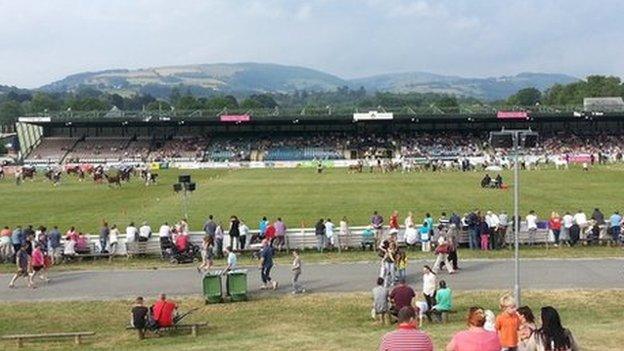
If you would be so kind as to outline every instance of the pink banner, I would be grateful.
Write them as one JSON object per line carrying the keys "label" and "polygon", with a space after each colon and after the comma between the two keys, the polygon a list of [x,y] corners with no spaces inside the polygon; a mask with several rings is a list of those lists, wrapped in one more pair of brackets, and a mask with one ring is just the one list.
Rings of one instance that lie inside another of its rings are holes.
{"label": "pink banner", "polygon": [[223,122],[249,122],[251,117],[250,115],[246,114],[242,115],[221,115],[220,117],[220,121]]}
{"label": "pink banner", "polygon": [[498,111],[497,114],[497,118],[500,119],[528,119],[529,117],[528,112],[522,111]]}
{"label": "pink banner", "polygon": [[591,160],[591,155],[589,154],[575,154],[569,156],[569,162],[574,163],[585,163],[585,162],[589,163]]}

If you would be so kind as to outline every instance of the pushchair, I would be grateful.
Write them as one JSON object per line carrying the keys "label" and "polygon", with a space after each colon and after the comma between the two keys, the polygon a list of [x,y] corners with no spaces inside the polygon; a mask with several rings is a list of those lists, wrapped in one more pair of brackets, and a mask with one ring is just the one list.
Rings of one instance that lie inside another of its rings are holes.
{"label": "pushchair", "polygon": [[194,244],[189,242],[187,246],[186,250],[182,251],[178,250],[175,244],[167,237],[162,237],[160,240],[161,251],[161,255],[163,259],[168,260],[174,264],[185,263],[192,263],[196,259],[201,259],[201,252],[199,247]]}

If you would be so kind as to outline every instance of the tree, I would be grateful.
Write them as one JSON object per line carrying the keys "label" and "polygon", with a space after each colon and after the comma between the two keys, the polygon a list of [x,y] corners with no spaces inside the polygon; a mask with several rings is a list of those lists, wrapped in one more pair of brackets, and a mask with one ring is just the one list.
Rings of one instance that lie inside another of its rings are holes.
{"label": "tree", "polygon": [[527,106],[532,106],[541,101],[542,93],[537,89],[532,87],[519,90],[517,93],[509,97],[507,101],[510,105]]}
{"label": "tree", "polygon": [[30,104],[30,110],[33,112],[44,112],[45,110],[52,111],[58,111],[60,107],[60,102],[54,99],[50,94],[40,92],[36,92],[33,97]]}
{"label": "tree", "polygon": [[195,110],[200,109],[203,107],[201,105],[195,97],[191,95],[184,95],[179,99],[175,105],[177,110]]}
{"label": "tree", "polygon": [[0,126],[5,125],[10,125],[14,124],[17,118],[23,113],[21,105],[18,102],[10,100],[12,101],[6,101],[0,104]]}

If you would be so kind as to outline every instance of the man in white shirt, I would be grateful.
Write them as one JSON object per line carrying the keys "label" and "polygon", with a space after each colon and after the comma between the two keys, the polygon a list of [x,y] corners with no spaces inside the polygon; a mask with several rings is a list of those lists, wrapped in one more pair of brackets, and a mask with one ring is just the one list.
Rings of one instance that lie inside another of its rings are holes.
{"label": "man in white shirt", "polygon": [[138,237],[139,242],[147,242],[151,236],[152,232],[151,228],[148,224],[147,222],[144,222],[142,226],[139,229],[139,239]]}
{"label": "man in white shirt", "polygon": [[537,229],[537,221],[538,219],[533,210],[532,209],[526,217],[526,220],[528,232],[529,240],[529,245],[533,245],[535,242],[535,236]]}
{"label": "man in white shirt", "polygon": [[129,226],[126,229],[126,242],[128,243],[132,243],[136,241],[137,240],[138,230],[135,226],[133,222],[131,222]]}
{"label": "man in white shirt", "polygon": [[159,235],[161,238],[166,237],[170,237],[171,235],[171,228],[166,221],[165,223],[163,223],[159,229]]}
{"label": "man in white shirt", "polygon": [[574,222],[579,226],[580,230],[580,237],[581,239],[585,239],[585,231],[588,226],[587,218],[584,212],[583,212],[580,208],[574,216]]}
{"label": "man in white shirt", "polygon": [[486,215],[485,220],[490,230],[491,236],[490,242],[493,249],[498,249],[500,240],[499,236],[499,232],[498,228],[500,223],[498,215],[492,212],[493,211],[488,211]]}
{"label": "man in white shirt", "polygon": [[562,219],[563,224],[560,239],[562,243],[564,242],[567,244],[570,238],[570,229],[574,224],[574,217],[568,212],[566,212]]}
{"label": "man in white shirt", "polygon": [[332,220],[328,218],[325,223],[325,234],[328,239],[333,247],[335,247],[337,243],[337,241],[334,235],[334,224],[330,221]]}
{"label": "man in white shirt", "polygon": [[227,246],[229,247],[226,247],[225,251],[227,255],[227,265],[223,271],[222,269],[221,275],[226,275],[226,293],[229,297],[229,277],[228,273],[236,269],[237,263],[237,259],[236,255],[233,251],[231,246]]}

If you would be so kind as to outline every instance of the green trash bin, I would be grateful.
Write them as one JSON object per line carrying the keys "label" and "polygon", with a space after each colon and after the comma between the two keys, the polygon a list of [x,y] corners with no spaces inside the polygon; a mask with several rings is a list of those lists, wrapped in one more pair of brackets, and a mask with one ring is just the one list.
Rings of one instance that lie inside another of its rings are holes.
{"label": "green trash bin", "polygon": [[203,292],[205,299],[206,303],[218,303],[222,302],[222,288],[221,277],[220,272],[207,272],[202,281]]}
{"label": "green trash bin", "polygon": [[229,294],[231,301],[243,301],[247,300],[247,270],[235,270],[228,273],[227,286]]}

